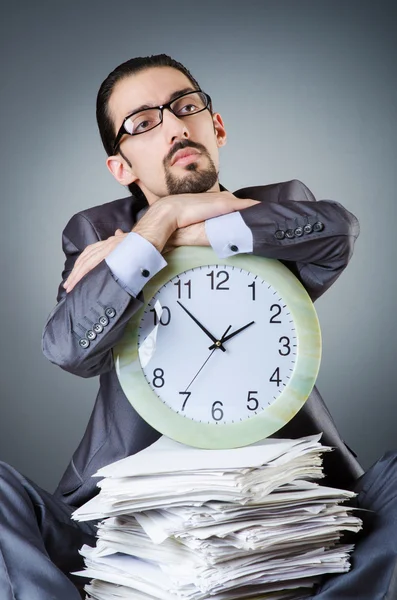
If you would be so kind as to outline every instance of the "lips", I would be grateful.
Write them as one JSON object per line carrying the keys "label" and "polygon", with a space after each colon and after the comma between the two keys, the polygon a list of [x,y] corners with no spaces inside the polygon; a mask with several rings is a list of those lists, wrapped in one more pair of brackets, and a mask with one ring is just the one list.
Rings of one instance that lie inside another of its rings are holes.
{"label": "lips", "polygon": [[188,163],[190,158],[192,160],[196,157],[200,155],[200,154],[196,149],[192,148],[184,148],[186,149],[179,150],[174,156],[171,163],[171,167],[173,165],[177,162],[182,159],[187,159],[183,161],[180,162],[184,162]]}

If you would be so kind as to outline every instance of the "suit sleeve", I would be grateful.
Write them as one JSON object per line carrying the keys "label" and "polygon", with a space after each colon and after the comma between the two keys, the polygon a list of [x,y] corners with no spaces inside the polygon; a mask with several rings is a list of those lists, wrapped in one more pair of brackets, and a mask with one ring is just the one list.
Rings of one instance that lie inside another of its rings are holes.
{"label": "suit sleeve", "polygon": [[[313,301],[320,297],[332,284],[346,267],[352,255],[355,241],[359,234],[359,223],[355,216],[336,201],[326,200],[317,201],[305,185],[296,179],[273,189],[270,200],[265,199],[260,203],[239,212],[253,234],[253,254],[280,260],[295,274],[305,287]],[[249,196],[256,200],[255,192]]]}
{"label": "suit sleeve", "polygon": [[113,366],[112,347],[121,339],[128,321],[131,317],[142,305],[143,296],[132,297],[116,280],[107,264],[104,260],[78,282],[71,292],[67,293],[62,285],[72,270],[75,262],[86,246],[99,241],[99,237],[90,221],[83,214],[77,214],[70,220],[63,233],[62,244],[66,259],[61,282],[58,291],[57,304],[49,316],[43,332],[42,347],[44,355],[51,361],[67,371],[83,377],[95,376],[109,371]]}

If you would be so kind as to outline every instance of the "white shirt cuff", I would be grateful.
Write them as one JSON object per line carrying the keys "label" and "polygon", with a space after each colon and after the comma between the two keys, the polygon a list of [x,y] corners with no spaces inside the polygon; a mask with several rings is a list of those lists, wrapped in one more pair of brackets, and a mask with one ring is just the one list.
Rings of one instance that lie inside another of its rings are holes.
{"label": "white shirt cuff", "polygon": [[233,212],[228,214],[222,215],[205,221],[205,228],[207,237],[213,249],[220,258],[224,258],[241,253],[253,253],[253,237],[250,228],[246,225],[239,212]]}
{"label": "white shirt cuff", "polygon": [[127,292],[136,297],[147,282],[163,268],[168,264],[163,257],[152,244],[140,235],[134,232],[130,232],[125,238],[105,259],[107,264],[116,280]]}

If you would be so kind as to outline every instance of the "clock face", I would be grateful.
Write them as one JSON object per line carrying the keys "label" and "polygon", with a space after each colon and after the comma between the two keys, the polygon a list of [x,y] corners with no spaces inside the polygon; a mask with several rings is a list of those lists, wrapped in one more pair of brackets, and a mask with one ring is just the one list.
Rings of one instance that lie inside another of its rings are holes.
{"label": "clock face", "polygon": [[125,395],[143,419],[160,432],[182,443],[205,448],[222,448],[243,446],[267,437],[285,425],[301,408],[313,388],[320,364],[321,338],[318,320],[312,303],[304,288],[291,272],[279,261],[253,256],[242,255],[220,260],[210,248],[190,248],[182,247],[167,255],[168,265],[144,287],[145,304],[129,322],[122,340],[114,349],[116,370]]}
{"label": "clock face", "polygon": [[[195,267],[178,274],[161,287],[149,302],[143,313],[138,332],[138,354],[147,383],[163,403],[185,418],[201,423],[228,424],[253,418],[279,398],[292,376],[296,362],[298,343],[295,324],[287,303],[280,293],[261,276],[236,266],[221,263]],[[222,335],[224,340],[219,348]]]}

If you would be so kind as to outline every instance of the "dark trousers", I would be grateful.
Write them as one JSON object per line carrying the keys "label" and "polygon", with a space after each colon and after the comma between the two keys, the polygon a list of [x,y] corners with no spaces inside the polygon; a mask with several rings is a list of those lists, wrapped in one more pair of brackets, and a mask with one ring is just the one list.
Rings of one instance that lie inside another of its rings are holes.
{"label": "dark trousers", "polygon": [[24,477],[7,464],[0,462],[0,600],[79,600],[83,597],[82,589],[86,581],[79,577],[67,576],[71,572],[83,568],[83,560],[78,551],[83,544],[95,546],[96,528],[90,523],[77,523],[70,518],[73,508],[57,499]]}
{"label": "dark trousers", "polygon": [[[96,530],[94,524],[73,522],[70,517],[72,508],[43,490],[4,463],[0,463],[0,596],[2,600],[80,600],[80,592],[85,582],[82,578],[71,578],[67,573],[81,569],[84,564],[77,550],[84,544],[94,546]],[[352,556],[352,568],[349,573],[327,577],[313,597],[317,600],[397,600],[397,454],[388,453],[357,481],[355,488],[358,493],[357,506],[371,511],[361,515],[364,519],[364,531],[355,537],[356,548]]]}
{"label": "dark trousers", "polygon": [[324,581],[314,598],[320,600],[397,600],[397,452],[386,454],[377,462],[355,483],[353,490],[358,493],[355,503],[357,507],[367,511],[359,511],[358,515],[363,519],[364,524],[362,532],[354,537],[353,541],[356,546],[351,558],[352,568],[348,573],[326,577]]}

